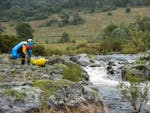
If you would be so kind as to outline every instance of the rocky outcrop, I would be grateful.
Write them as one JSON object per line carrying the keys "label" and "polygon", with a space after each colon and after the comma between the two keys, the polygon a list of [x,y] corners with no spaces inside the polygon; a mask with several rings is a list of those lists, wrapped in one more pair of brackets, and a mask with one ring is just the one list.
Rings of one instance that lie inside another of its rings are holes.
{"label": "rocky outcrop", "polygon": [[[43,102],[48,104],[48,108],[58,112],[58,111],[62,111],[65,113],[72,113],[75,111],[81,111],[85,113],[87,112],[96,113],[93,111],[99,112],[103,112],[103,106],[102,102],[100,98],[97,90],[87,81],[89,77],[88,76],[86,72],[81,68],[83,78],[81,80],[83,81],[76,82],[64,79],[64,70],[71,62],[71,64],[75,64],[75,62],[71,61],[69,57],[65,56],[60,57],[53,56],[48,58],[47,64],[43,67],[38,66],[34,65],[21,65],[21,61],[17,60],[10,59],[8,55],[3,54],[1,55],[0,56],[1,60],[0,61],[0,113],[36,113],[40,111]],[[78,66],[80,65],[75,65]],[[94,108],[91,107],[93,106]]]}
{"label": "rocky outcrop", "polygon": [[150,56],[150,55],[145,55],[147,56],[142,57],[137,61],[133,63],[126,66],[122,71],[122,76],[123,80],[128,80],[128,77],[129,75],[137,77],[141,79],[142,80],[150,80],[150,58],[149,60]]}

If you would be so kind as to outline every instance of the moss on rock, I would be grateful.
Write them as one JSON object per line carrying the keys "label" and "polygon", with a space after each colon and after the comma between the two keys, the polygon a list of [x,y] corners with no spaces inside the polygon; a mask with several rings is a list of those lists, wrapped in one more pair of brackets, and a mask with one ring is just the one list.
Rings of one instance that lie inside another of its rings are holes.
{"label": "moss on rock", "polygon": [[65,80],[60,80],[56,81],[50,80],[36,80],[38,81],[34,81],[33,84],[34,87],[38,87],[39,88],[43,91],[49,94],[53,94],[51,95],[55,94],[55,92],[63,87],[63,86],[68,85],[69,85],[69,86],[74,84],[75,83]]}
{"label": "moss on rock", "polygon": [[27,95],[24,93],[22,93],[12,89],[5,89],[4,93],[5,95],[13,97],[15,100],[23,100]]}
{"label": "moss on rock", "polygon": [[63,75],[65,80],[66,79],[72,81],[77,82],[83,79],[84,78],[86,78],[83,73],[83,70],[80,68],[81,67],[76,64],[68,63],[70,64],[66,64],[68,65],[64,68]]}

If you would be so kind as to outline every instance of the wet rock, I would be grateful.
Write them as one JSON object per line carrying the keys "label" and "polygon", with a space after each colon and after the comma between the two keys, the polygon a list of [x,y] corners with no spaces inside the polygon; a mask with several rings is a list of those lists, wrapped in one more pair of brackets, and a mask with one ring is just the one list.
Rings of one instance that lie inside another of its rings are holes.
{"label": "wet rock", "polygon": [[138,61],[128,65],[122,70],[122,76],[123,80],[127,80],[128,78],[127,79],[128,74],[141,78],[146,80],[150,80],[150,61],[146,59],[145,60],[145,56],[144,58],[140,58]]}
{"label": "wet rock", "polygon": [[70,63],[69,58],[66,56],[53,56],[49,57],[49,58],[47,63],[51,65],[59,63],[63,64],[67,64]]}
{"label": "wet rock", "polygon": [[67,86],[64,86],[61,90],[57,91],[56,95],[54,96],[56,97],[51,97],[49,101],[49,106],[53,107],[55,106],[56,108],[63,109],[64,106],[71,106],[80,105],[80,104],[85,102],[88,101],[88,103],[95,103],[97,101],[97,102],[101,100],[100,99],[98,100],[96,100],[96,97],[92,94],[94,94],[94,90],[93,90],[87,86],[83,86],[80,84],[76,84],[71,87]]}
{"label": "wet rock", "polygon": [[82,66],[86,66],[91,63],[86,54],[82,54],[75,56],[71,56],[70,59],[70,61],[72,61],[76,63],[77,64],[81,65]]}
{"label": "wet rock", "polygon": [[[0,90],[8,90],[6,89],[14,90],[10,93],[13,95],[7,95],[3,93],[3,95],[0,91],[0,113],[21,113],[38,112],[40,108],[42,103],[41,101],[45,95],[44,96],[44,91],[41,86],[41,89],[37,88],[33,83],[36,81],[49,81],[47,80],[55,81],[62,80],[63,78],[63,71],[67,64],[71,63],[76,64],[74,63],[80,64],[77,66],[85,66],[90,64],[94,64],[95,63],[92,59],[91,61],[86,58],[86,55],[78,55],[74,57],[70,57],[70,59],[66,56],[57,57],[55,56],[49,57],[48,63],[44,67],[40,67],[36,65],[20,65],[20,60],[14,60],[9,58],[8,55],[1,55],[0,58],[1,58],[0,63]],[[56,90],[57,88],[56,93],[54,93],[46,95],[47,98],[44,101],[48,103],[49,106],[53,108],[64,109],[64,106],[74,106],[81,105],[81,103],[89,102],[90,103],[96,103],[97,101],[97,97],[99,97],[99,95],[95,96],[95,91],[96,91],[93,87],[92,89],[92,84],[88,81],[89,79],[89,75],[82,69],[81,68],[83,77],[82,81],[75,83],[71,82],[71,86],[66,84],[62,87],[58,84],[58,86],[54,85],[50,85],[48,83],[47,90],[53,86]],[[20,95],[17,94],[25,94],[25,97],[24,97],[20,99]],[[19,100],[17,99],[18,97],[17,96],[19,96]],[[14,96],[15,92],[16,96]],[[66,82],[69,83],[69,81]]]}
{"label": "wet rock", "polygon": [[109,74],[114,74],[114,68],[113,70],[112,66],[108,65],[110,66],[107,66],[108,75]]}

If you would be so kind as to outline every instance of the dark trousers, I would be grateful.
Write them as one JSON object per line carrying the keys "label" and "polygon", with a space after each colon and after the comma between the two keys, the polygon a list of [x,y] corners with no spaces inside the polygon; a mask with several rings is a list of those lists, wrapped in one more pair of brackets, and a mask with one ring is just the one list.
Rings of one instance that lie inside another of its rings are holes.
{"label": "dark trousers", "polygon": [[24,65],[25,63],[25,54],[22,54],[21,59],[21,64]]}

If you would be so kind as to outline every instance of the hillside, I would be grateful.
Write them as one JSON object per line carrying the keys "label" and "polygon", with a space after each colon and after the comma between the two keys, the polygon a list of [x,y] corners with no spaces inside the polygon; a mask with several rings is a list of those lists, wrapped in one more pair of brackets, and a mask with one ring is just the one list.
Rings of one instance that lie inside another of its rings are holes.
{"label": "hillside", "polygon": [[[90,13],[86,13],[80,12],[80,14],[83,18],[85,21],[85,23],[80,25],[72,26],[74,25],[68,25],[64,27],[50,26],[52,27],[38,27],[44,25],[47,21],[51,19],[51,18],[58,17],[58,16],[59,15],[55,14],[51,16],[50,15],[48,19],[32,21],[29,22],[34,30],[34,36],[37,41],[43,41],[47,40],[52,41],[50,42],[57,41],[60,37],[60,36],[64,31],[69,33],[72,39],[82,41],[95,39],[103,30],[108,24],[112,23],[119,24],[123,24],[127,25],[129,23],[134,22],[140,15],[141,17],[150,15],[150,7],[145,7],[141,8],[132,8],[130,13],[125,13],[125,8],[119,8],[116,10],[111,11],[112,15],[108,15],[109,12]],[[16,23],[10,22],[5,22],[1,23],[6,27],[4,34],[15,34],[15,32],[14,27]]]}
{"label": "hillside", "polygon": [[86,8],[86,9],[91,10],[95,10],[99,9],[101,11],[106,11],[118,8],[119,7],[128,7],[133,6],[131,7],[144,6],[148,6],[150,5],[150,1],[148,0],[81,0],[83,1],[79,0],[0,0],[0,11],[1,9],[0,16],[0,21],[8,21],[12,20],[17,21],[26,21],[42,19],[48,18],[49,15],[62,12],[66,9],[78,9],[82,10]]}

